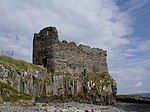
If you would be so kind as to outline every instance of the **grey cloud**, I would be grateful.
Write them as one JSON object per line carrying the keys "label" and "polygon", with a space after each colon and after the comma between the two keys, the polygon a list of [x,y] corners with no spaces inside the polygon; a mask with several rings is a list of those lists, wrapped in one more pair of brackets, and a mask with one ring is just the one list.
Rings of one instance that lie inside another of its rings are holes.
{"label": "grey cloud", "polygon": [[[1,19],[1,31],[17,33],[16,32],[22,33],[20,34],[25,35],[31,40],[32,40],[32,33],[38,31],[43,27],[51,25],[57,26],[62,35],[66,35],[66,37],[61,37],[68,40],[72,40],[78,42],[78,43],[82,41],[87,44],[91,44],[92,42],[92,46],[96,45],[96,47],[101,47],[105,49],[108,48],[110,49],[121,45],[128,44],[129,40],[121,37],[128,35],[131,30],[130,24],[127,24],[129,20],[128,15],[122,12],[119,12],[119,8],[118,7],[113,0],[108,0],[108,2],[105,2],[105,0],[100,0],[89,1],[91,0],[78,1],[70,0],[69,2],[66,0],[61,1],[57,0],[50,1],[48,0],[42,1],[38,1],[38,2],[34,0],[30,1],[23,1],[19,0],[15,1],[11,0],[9,1],[5,1],[1,2],[1,9],[2,9],[1,13],[4,13],[2,18]],[[11,11],[12,13],[9,12]],[[111,20],[116,20],[114,21]]]}

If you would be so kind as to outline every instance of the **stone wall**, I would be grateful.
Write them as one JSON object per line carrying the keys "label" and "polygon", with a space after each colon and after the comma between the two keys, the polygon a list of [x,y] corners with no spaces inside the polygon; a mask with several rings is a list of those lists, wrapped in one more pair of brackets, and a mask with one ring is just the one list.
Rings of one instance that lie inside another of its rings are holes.
{"label": "stone wall", "polygon": [[77,45],[73,42],[62,41],[62,42],[58,40],[58,32],[56,28],[54,27],[46,27],[37,34],[34,35],[33,46],[33,63],[38,65],[42,65],[45,67],[47,67],[48,71],[53,73],[60,72],[67,72],[71,73],[75,75],[81,75],[84,73],[82,72],[89,73],[99,73],[108,72],[106,55],[107,57],[107,52],[101,49],[97,48],[92,48],[88,46],[84,45]]}
{"label": "stone wall", "polygon": [[53,57],[55,65],[55,72],[68,72],[77,75],[81,75],[84,73],[82,72],[89,73],[99,73],[108,72],[107,67],[106,55],[106,51],[100,50],[102,49],[91,48],[88,46],[81,45],[77,46],[74,42],[69,42],[64,41],[60,42],[56,42],[53,46],[54,46],[53,53],[54,51],[53,56],[55,57]]}

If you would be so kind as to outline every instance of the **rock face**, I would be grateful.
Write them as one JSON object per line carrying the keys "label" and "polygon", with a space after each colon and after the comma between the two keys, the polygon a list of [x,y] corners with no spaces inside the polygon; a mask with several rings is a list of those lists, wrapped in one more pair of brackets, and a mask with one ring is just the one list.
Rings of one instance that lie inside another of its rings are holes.
{"label": "rock face", "polygon": [[[28,94],[35,96],[40,96],[38,95],[42,96],[41,95],[43,96],[46,92],[46,90],[44,90],[44,84],[45,84],[44,82],[46,78],[47,74],[47,72],[45,68],[41,67],[39,67],[37,71],[30,71],[26,70],[28,71],[16,70],[15,68],[7,67],[6,68],[5,64],[0,62],[0,82],[2,83],[9,84],[11,87],[19,92],[25,93]],[[5,91],[4,89],[3,91]]]}
{"label": "rock face", "polygon": [[[71,74],[67,73],[57,73],[53,74],[51,73],[47,73],[47,71],[45,68],[38,66],[37,67],[36,71],[32,71],[28,70],[25,71],[19,70],[15,68],[6,66],[3,62],[0,62],[0,82],[0,86],[5,87],[1,84],[8,84],[15,90],[17,90],[17,94],[21,94],[24,93],[36,98],[37,101],[44,102],[51,102],[55,101],[60,102],[65,102],[74,101],[84,103],[90,103],[95,104],[102,105],[114,104],[115,102],[115,98],[114,100],[115,93],[113,89],[115,87],[114,83],[115,84],[113,80],[109,74],[105,72],[102,74],[88,74],[85,76],[75,76]],[[11,92],[6,89],[12,89],[9,87],[6,88],[0,88],[0,95],[3,95],[10,96],[12,92]]]}

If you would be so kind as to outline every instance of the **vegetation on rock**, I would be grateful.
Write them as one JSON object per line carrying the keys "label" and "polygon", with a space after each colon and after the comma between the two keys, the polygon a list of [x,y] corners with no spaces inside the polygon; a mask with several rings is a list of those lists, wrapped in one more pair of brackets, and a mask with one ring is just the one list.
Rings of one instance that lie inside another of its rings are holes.
{"label": "vegetation on rock", "polygon": [[37,70],[37,66],[35,65],[22,60],[17,60],[10,57],[4,56],[0,56],[0,62],[2,63],[7,67],[11,67],[17,70],[21,70],[24,71],[29,70],[33,71]]}
{"label": "vegetation on rock", "polygon": [[0,96],[4,101],[8,101],[13,102],[20,100],[30,100],[31,98],[31,96],[27,94],[19,92],[11,87],[9,84],[0,82],[0,92],[1,92]]}
{"label": "vegetation on rock", "polygon": [[[37,91],[35,87],[35,91],[39,93],[35,95],[36,101],[51,102],[55,103],[58,102],[67,102],[72,101],[88,103],[99,104],[112,104],[114,99],[113,100],[112,88],[113,79],[112,78],[109,74],[108,72],[99,73],[86,73],[86,72],[80,75],[74,74],[67,72],[57,72],[54,74],[41,71],[39,73],[38,69],[39,67],[33,64],[31,64],[21,60],[16,60],[12,58],[4,56],[0,56],[0,62],[2,66],[1,67],[3,70],[3,74],[5,74],[9,76],[8,74],[12,74],[10,76],[11,82],[12,80],[11,85],[14,83],[21,84],[22,88],[24,88],[26,83],[33,78],[33,82],[32,86],[41,87],[41,89],[37,88],[41,91]],[[21,100],[28,100],[32,98],[30,95],[23,93],[17,91],[17,89],[13,88],[14,86],[11,87],[9,81],[6,80],[7,83],[4,83],[0,82],[0,97],[5,101],[17,102]],[[18,78],[16,78],[16,76],[21,77],[21,83],[17,82]],[[38,71],[36,72],[38,75],[30,73],[30,72],[27,71]],[[19,75],[20,71],[24,71],[23,75]],[[18,72],[12,72],[12,68]],[[24,73],[28,74],[29,73],[29,75],[24,75]],[[9,71],[10,72],[5,72],[5,71]],[[112,99],[112,100],[108,100],[108,99]],[[27,91],[22,90],[25,92]]]}

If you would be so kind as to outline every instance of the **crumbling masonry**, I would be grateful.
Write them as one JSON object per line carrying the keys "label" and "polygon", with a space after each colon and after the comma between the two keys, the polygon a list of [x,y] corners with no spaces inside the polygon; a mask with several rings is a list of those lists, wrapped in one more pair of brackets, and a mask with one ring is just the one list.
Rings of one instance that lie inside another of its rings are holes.
{"label": "crumbling masonry", "polygon": [[90,47],[85,45],[81,45],[81,44],[78,46],[73,42],[62,41],[62,42],[58,40],[58,32],[56,28],[54,27],[46,27],[37,34],[34,34],[33,49],[33,63],[38,65],[42,65],[47,68],[48,72],[57,73],[57,72],[68,73],[68,72],[75,75],[80,75],[84,72],[89,73],[99,73],[108,72],[107,65],[107,59],[106,61],[107,52],[101,49],[97,48],[90,48]]}

